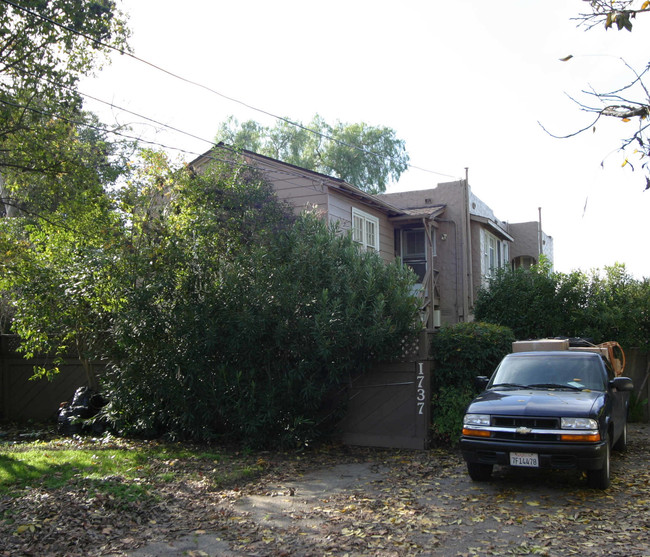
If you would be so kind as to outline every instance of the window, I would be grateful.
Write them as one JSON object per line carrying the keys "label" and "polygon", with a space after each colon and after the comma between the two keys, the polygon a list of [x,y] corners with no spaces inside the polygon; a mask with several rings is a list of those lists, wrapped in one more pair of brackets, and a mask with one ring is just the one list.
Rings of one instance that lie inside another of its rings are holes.
{"label": "window", "polygon": [[418,276],[419,283],[422,283],[426,274],[427,266],[426,245],[425,228],[417,228],[415,229],[406,229],[401,231],[401,256],[403,263],[411,267]]}
{"label": "window", "polygon": [[370,250],[379,251],[379,219],[355,208],[352,208],[352,230],[353,240],[361,245],[365,249]]}
{"label": "window", "polygon": [[497,269],[507,266],[509,259],[509,247],[508,243],[500,240],[490,233],[485,230],[481,230],[481,244],[483,256],[481,264],[481,270],[484,278],[494,276]]}

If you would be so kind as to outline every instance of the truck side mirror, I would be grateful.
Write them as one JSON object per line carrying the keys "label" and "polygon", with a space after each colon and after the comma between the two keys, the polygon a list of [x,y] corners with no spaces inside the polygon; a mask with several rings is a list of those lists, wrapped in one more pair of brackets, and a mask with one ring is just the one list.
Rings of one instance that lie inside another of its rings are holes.
{"label": "truck side mirror", "polygon": [[626,377],[617,377],[612,380],[609,383],[610,388],[614,388],[620,392],[629,392],[633,391],[633,383],[631,379]]}
{"label": "truck side mirror", "polygon": [[486,376],[476,376],[474,380],[474,384],[477,389],[481,391],[485,390],[486,387],[490,379]]}

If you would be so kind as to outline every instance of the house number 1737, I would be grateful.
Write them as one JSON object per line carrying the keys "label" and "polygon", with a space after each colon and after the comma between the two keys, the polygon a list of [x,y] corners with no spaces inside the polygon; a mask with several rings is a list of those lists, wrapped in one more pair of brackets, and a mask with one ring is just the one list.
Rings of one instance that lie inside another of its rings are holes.
{"label": "house number 1737", "polygon": [[424,364],[420,362],[416,365],[418,365],[418,372],[416,377],[417,387],[417,394],[416,399],[417,409],[419,415],[423,415],[426,401],[426,391],[424,387],[424,381],[425,377],[423,368]]}

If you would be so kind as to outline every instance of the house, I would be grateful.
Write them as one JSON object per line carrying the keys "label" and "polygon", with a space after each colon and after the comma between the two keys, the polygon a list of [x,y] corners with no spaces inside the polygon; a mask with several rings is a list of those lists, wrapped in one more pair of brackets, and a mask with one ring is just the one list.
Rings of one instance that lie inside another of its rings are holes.
{"label": "house", "polygon": [[[436,303],[434,310],[434,325],[441,323],[453,323],[471,320],[474,301],[479,288],[487,286],[488,280],[499,268],[529,267],[538,262],[540,253],[545,255],[548,261],[553,262],[553,239],[542,231],[540,223],[532,222],[511,224],[497,219],[492,209],[483,202],[472,192],[467,179],[454,182],[443,183],[432,189],[380,195],[378,197],[398,208],[414,211],[441,206],[445,209],[437,214],[432,229],[432,253],[430,259],[435,279]],[[399,245],[395,255],[400,256]]]}
{"label": "house", "polygon": [[[292,205],[297,213],[307,210],[315,211],[330,222],[336,222],[343,231],[349,230],[362,249],[376,251],[387,263],[398,257],[418,275],[417,293],[422,298],[421,317],[429,329],[448,324],[471,320],[476,292],[498,268],[525,266],[538,261],[540,253],[544,253],[552,263],[552,238],[542,233],[538,223],[509,224],[496,218],[493,211],[472,192],[467,179],[441,184],[432,189],[377,195],[371,195],[339,179],[289,164],[244,149],[241,153],[247,163],[260,170],[273,187],[278,197]],[[198,171],[210,162],[216,151],[212,150],[194,160],[190,165]],[[227,146],[219,145],[219,157],[232,156],[232,152]]]}
{"label": "house", "polygon": [[521,223],[514,223],[509,225],[509,229],[516,239],[516,243],[512,246],[511,253],[512,268],[527,268],[539,262],[539,255],[544,256],[549,262],[553,263],[553,238],[544,233],[541,227],[541,223],[536,221]]}

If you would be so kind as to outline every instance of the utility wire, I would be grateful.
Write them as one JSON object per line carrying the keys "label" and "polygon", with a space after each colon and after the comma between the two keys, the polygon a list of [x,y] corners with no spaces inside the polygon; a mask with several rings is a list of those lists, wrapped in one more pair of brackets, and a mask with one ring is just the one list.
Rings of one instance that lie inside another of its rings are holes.
{"label": "utility wire", "polygon": [[55,117],[70,124],[82,126],[102,132],[111,134],[134,141],[151,145],[165,149],[173,150],[193,155],[198,154],[181,148],[171,146],[145,139],[112,129],[110,129],[87,122],[76,121],[56,113],[49,112],[26,105],[12,102],[5,99],[0,99],[0,103],[11,107],[29,111],[44,116]]}
{"label": "utility wire", "polygon": [[[385,158],[379,154],[356,145],[352,145],[327,135],[284,117],[276,115],[270,112],[224,94],[203,84],[170,71],[158,65],[141,58],[126,50],[110,45],[45,16],[19,5],[12,0],[0,0],[2,2],[32,16],[43,20],[69,32],[85,38],[93,43],[133,59],[183,82],[205,90],[220,97],[245,107],[316,135],[345,147],[357,150],[365,154],[379,158]],[[415,165],[407,164],[410,168],[437,175],[452,178],[458,178],[455,176],[427,169]],[[183,149],[171,148],[183,152]]]}
{"label": "utility wire", "polygon": [[[200,153],[180,148],[149,140],[145,140],[137,136],[131,135],[118,130],[96,125],[86,121],[75,120],[56,113],[9,101],[0,98],[0,103],[48,117],[54,117],[72,125],[86,127],[101,132],[115,135],[125,139],[148,144],[159,148],[178,151],[196,158],[203,157],[209,160],[255,171],[260,171],[257,166],[229,158],[221,158],[215,155],[213,150],[207,153]],[[294,177],[299,177],[313,181],[314,177],[302,172],[296,166],[295,168],[287,167],[286,170],[274,169],[273,173]],[[216,147],[220,146],[216,142],[200,138],[197,136],[192,136]],[[118,109],[131,113],[130,111],[121,108],[111,103],[96,99]],[[225,147],[223,148],[232,153],[236,153],[237,149]],[[166,124],[160,123],[160,125],[174,129]],[[179,130],[182,133],[186,133]]]}

